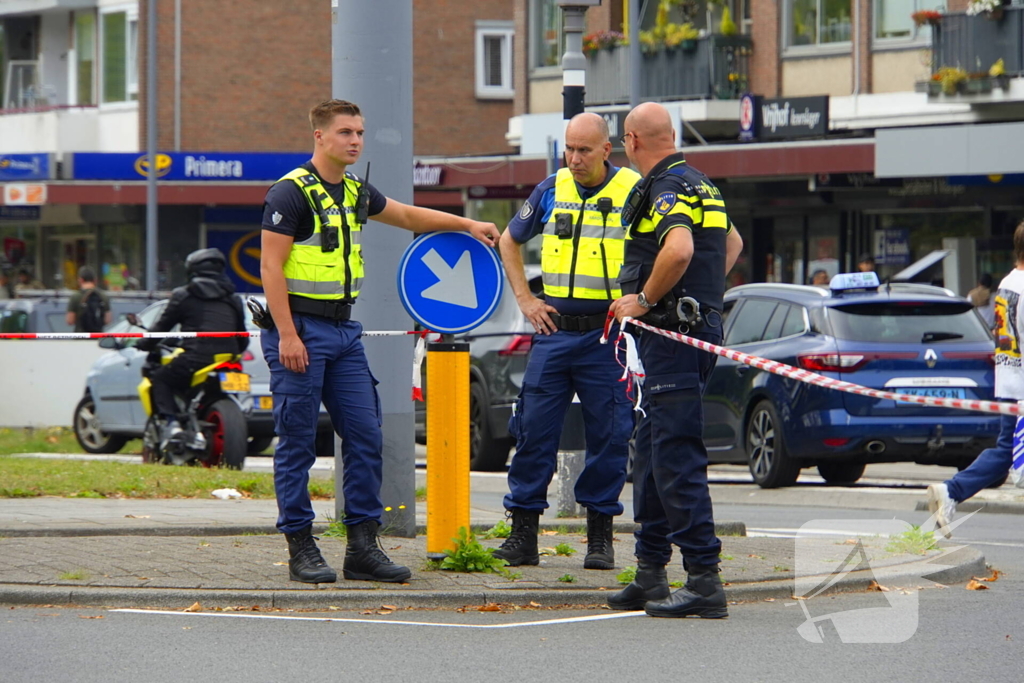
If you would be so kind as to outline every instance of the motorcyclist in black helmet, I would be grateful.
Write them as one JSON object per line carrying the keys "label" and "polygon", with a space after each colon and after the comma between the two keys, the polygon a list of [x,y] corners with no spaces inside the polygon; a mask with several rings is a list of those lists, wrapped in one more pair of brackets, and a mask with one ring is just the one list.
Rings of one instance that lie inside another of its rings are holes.
{"label": "motorcyclist in black helmet", "polygon": [[[185,262],[189,283],[173,290],[171,297],[159,320],[149,330],[155,332],[169,331],[179,324],[182,331],[245,331],[244,312],[241,300],[235,293],[235,286],[224,273],[226,261],[222,252],[215,248],[205,248],[190,253]],[[162,439],[165,443],[181,436],[183,431],[178,419],[178,409],[174,398],[175,394],[185,395],[190,387],[192,377],[196,370],[212,363],[215,354],[227,353],[236,354],[245,351],[249,341],[247,337],[229,338],[203,338],[183,339],[179,345],[186,350],[170,363],[149,373],[154,414],[159,416],[163,426]],[[155,351],[160,339],[143,339],[135,347],[143,351]]]}

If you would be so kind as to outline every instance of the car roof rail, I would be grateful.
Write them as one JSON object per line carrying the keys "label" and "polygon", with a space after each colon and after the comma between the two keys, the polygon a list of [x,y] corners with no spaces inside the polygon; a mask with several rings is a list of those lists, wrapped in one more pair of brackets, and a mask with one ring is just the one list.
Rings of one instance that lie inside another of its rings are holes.
{"label": "car roof rail", "polygon": [[818,286],[783,283],[747,283],[749,284],[739,285],[729,289],[728,293],[739,293],[747,291],[753,291],[762,292],[773,289],[786,292],[800,292],[825,298],[829,296],[827,288]]}

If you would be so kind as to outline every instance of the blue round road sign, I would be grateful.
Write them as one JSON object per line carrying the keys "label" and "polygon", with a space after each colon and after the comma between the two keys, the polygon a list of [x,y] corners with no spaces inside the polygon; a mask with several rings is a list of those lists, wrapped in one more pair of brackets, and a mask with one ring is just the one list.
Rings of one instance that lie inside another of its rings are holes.
{"label": "blue round road sign", "polygon": [[436,232],[423,235],[414,240],[403,254],[398,271],[398,290],[402,304],[413,319],[431,331],[447,333],[461,333],[477,327],[493,313],[501,297],[504,281],[502,266],[494,248],[488,247],[466,232]]}

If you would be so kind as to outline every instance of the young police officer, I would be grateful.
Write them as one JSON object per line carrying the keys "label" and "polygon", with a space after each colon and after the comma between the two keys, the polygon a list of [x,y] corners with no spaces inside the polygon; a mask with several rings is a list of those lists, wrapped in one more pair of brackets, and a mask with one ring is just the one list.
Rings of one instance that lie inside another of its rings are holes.
{"label": "young police officer", "polygon": [[[608,600],[615,609],[644,609],[650,616],[719,618],[727,616],[725,595],[718,575],[721,543],[716,536],[707,481],[707,452],[703,442],[702,395],[717,356],[656,334],[643,333],[638,347],[646,375],[642,416],[635,435],[634,500],[638,570],[635,581]],[[628,158],[645,177],[630,196],[624,218],[629,223],[625,259],[619,276],[624,295],[610,306],[619,320],[626,316],[650,319],[659,326],[678,328],[693,337],[716,344],[722,339],[722,310],[726,276],[742,249],[742,239],[729,222],[720,191],[699,171],[689,166],[681,153],[677,153],[670,115],[662,105],[644,102],[625,119],[623,140]],[[688,578],[684,587],[670,595],[665,569],[674,544],[680,548]],[[681,320],[675,311],[682,300],[681,313],[690,320]]]}
{"label": "young police officer", "polygon": [[343,568],[345,579],[403,582],[412,575],[408,568],[395,565],[377,545],[377,531],[381,521],[382,431],[376,390],[360,338],[363,327],[350,316],[364,276],[361,235],[367,217],[414,232],[467,231],[486,244],[494,245],[499,235],[496,226],[391,200],[346,169],[361,157],[365,124],[358,106],[349,102],[330,99],[310,111],[315,146],[311,161],[287,174],[268,190],[264,208],[261,267],[262,280],[275,328],[262,335],[262,347],[271,372],[275,426],[279,440],[275,455],[275,484],[279,510],[278,527],[288,538],[290,579],[308,583],[335,582],[336,574],[325,562],[310,531],[314,515],[308,492],[308,472],[315,459],[314,446],[320,402],[325,405],[342,442],[345,512],[348,540]]}
{"label": "young police officer", "polygon": [[[513,533],[494,554],[513,566],[539,564],[537,533],[540,513],[547,508],[546,493],[555,469],[557,450],[565,413],[574,392],[580,396],[587,443],[586,464],[575,485],[575,499],[587,509],[588,549],[583,568],[613,569],[613,516],[623,513],[619,498],[625,479],[629,440],[633,426],[632,411],[619,381],[621,370],[614,358],[614,346],[599,343],[610,302],[621,295],[617,282],[625,238],[620,215],[627,195],[640,177],[635,171],[613,167],[607,162],[611,149],[606,121],[595,113],[582,113],[570,120],[565,135],[566,166],[538,185],[499,241],[503,262],[521,310],[539,334],[535,336],[516,409],[510,421],[510,431],[518,440],[508,477],[510,492],[503,502],[512,515]],[[533,296],[525,279],[520,244],[542,234],[542,267],[545,301]]]}

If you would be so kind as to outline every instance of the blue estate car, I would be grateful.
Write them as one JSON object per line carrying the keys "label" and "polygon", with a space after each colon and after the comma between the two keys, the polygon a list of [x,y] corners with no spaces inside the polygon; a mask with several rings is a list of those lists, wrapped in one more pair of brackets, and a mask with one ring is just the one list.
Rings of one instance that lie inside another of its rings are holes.
{"label": "blue estate car", "polygon": [[[993,338],[970,302],[943,288],[912,284],[896,284],[844,290],[800,285],[763,283],[738,286],[726,292],[724,346],[834,378],[876,389],[919,395],[988,400],[993,399]],[[756,483],[767,489],[794,484],[801,468],[815,466],[828,483],[852,483],[862,476],[867,463],[902,462],[967,467],[981,450],[994,444],[998,431],[997,415],[876,399],[806,384],[719,357],[705,394],[705,440],[712,463],[747,463]]]}

